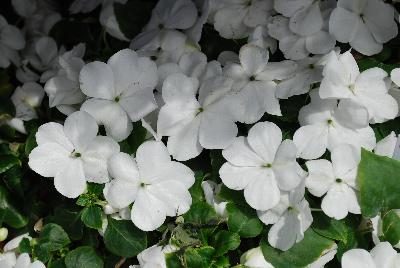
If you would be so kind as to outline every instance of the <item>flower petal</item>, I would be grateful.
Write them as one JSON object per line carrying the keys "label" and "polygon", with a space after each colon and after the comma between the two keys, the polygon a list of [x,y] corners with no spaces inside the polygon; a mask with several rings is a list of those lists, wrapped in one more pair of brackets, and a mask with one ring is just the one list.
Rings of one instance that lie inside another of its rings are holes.
{"label": "flower petal", "polygon": [[105,99],[109,100],[113,100],[117,95],[114,88],[114,77],[113,72],[110,66],[105,63],[96,61],[85,65],[80,72],[79,80],[80,82],[80,87],[83,93],[90,97]]}
{"label": "flower petal", "polygon": [[298,150],[298,156],[304,159],[314,159],[318,158],[324,154],[326,150],[328,141],[328,128],[324,126],[318,125],[307,125],[302,127],[301,127],[294,133],[293,140]]}
{"label": "flower petal", "polygon": [[58,172],[54,178],[54,185],[58,192],[65,196],[69,198],[76,198],[85,191],[86,187],[86,183],[83,166],[82,165],[82,161],[79,159],[71,159],[61,168],[60,168]]}
{"label": "flower petal", "polygon": [[236,166],[249,167],[259,167],[266,163],[253,151],[247,142],[246,138],[241,136],[234,139],[230,146],[229,146],[222,151],[222,154],[226,160],[227,160],[232,164]]}
{"label": "flower petal", "polygon": [[137,196],[131,212],[131,218],[134,224],[140,229],[144,231],[152,231],[156,229],[161,226],[164,222],[166,218],[166,209],[162,201],[145,189],[140,189],[137,194]]}
{"label": "flower petal", "polygon": [[68,116],[65,121],[64,126],[64,132],[68,139],[73,143],[74,147],[78,152],[82,153],[86,148],[93,140],[97,135],[98,130],[98,126],[95,119],[91,115],[86,112],[82,111],[77,111]]}

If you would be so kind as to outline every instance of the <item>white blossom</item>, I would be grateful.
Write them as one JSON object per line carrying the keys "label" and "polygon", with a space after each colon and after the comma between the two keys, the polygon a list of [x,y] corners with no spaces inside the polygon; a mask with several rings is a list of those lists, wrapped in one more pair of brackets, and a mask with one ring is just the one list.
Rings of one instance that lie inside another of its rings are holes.
{"label": "white blossom", "polygon": [[136,159],[125,153],[116,154],[109,159],[108,163],[108,167],[110,174],[114,179],[106,185],[103,192],[108,202],[115,208],[123,208],[133,203],[131,214],[131,219],[138,228],[145,231],[151,231],[161,226],[164,222],[167,216],[178,216],[183,214],[189,210],[192,200],[191,196],[188,190],[194,183],[194,173],[187,167],[179,162],[171,161],[169,153],[167,149],[162,142],[154,141],[149,141],[140,145],[136,153]]}
{"label": "white blossom", "polygon": [[79,76],[81,90],[90,98],[83,103],[81,110],[85,111],[92,115],[100,125],[104,125],[107,135],[113,138],[117,141],[121,141],[128,137],[132,130],[132,123],[141,119],[155,109],[157,106],[154,98],[153,91],[157,83],[157,67],[151,60],[145,57],[140,57],[133,51],[129,49],[124,49],[115,54],[105,63],[97,61],[86,64],[82,69]]}
{"label": "white blossom", "polygon": [[344,43],[349,43],[354,49],[363,54],[369,56],[379,53],[383,47],[383,43],[385,43],[396,36],[398,32],[397,22],[394,19],[394,7],[380,0],[338,0],[337,7],[332,12],[329,23],[329,32],[335,37],[337,41]]}
{"label": "white blossom", "polygon": [[0,68],[7,68],[11,62],[18,66],[20,59],[17,51],[23,49],[25,46],[25,40],[20,30],[16,27],[7,23],[6,19],[0,14]]}
{"label": "white blossom", "polygon": [[228,162],[224,163],[219,172],[222,182],[229,188],[235,190],[244,190],[244,196],[248,204],[255,209],[264,211],[273,208],[279,203],[281,194],[279,190],[290,191],[299,185],[301,181],[296,160],[296,147],[291,140],[286,140],[282,141],[282,133],[278,126],[270,122],[259,122],[250,129],[247,138],[241,136],[235,139],[231,145],[223,150],[222,154]]}
{"label": "white blossom", "polygon": [[34,148],[29,156],[29,167],[43,177],[54,177],[55,188],[63,195],[69,198],[76,198],[86,190],[86,181],[98,183],[104,183],[109,181],[109,177],[107,167],[107,160],[113,154],[119,152],[119,145],[109,137],[97,136],[98,128],[95,119],[85,112],[80,111],[70,114],[65,121],[64,126],[60,124],[52,122],[40,126],[36,135],[36,140],[38,147]]}
{"label": "white blossom", "polygon": [[318,197],[324,196],[322,200],[321,207],[325,214],[338,220],[345,218],[349,212],[355,214],[360,214],[360,207],[357,198],[357,194],[358,186],[356,181],[358,165],[361,159],[360,150],[350,145],[342,144],[334,148],[331,153],[331,162],[324,159],[314,160],[306,162],[309,173],[306,182],[306,186],[311,194]]}

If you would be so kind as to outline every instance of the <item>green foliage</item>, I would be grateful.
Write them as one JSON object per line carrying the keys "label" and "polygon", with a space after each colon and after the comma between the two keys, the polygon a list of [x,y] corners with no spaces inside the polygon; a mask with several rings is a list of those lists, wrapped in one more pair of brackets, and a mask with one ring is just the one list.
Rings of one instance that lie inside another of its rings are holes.
{"label": "green foliage", "polygon": [[228,203],[226,208],[228,213],[228,227],[230,232],[239,233],[240,237],[249,238],[258,236],[262,232],[263,226],[262,222],[258,218],[256,212],[252,209],[248,207],[244,206],[240,206],[233,203]]}
{"label": "green foliage", "polygon": [[52,252],[58,251],[62,249],[67,246],[71,242],[68,235],[62,227],[58,225],[53,223],[49,223],[44,226],[38,238],[34,247],[34,252],[40,261],[47,262],[50,258]]}
{"label": "green foliage", "polygon": [[213,245],[216,250],[215,255],[218,256],[222,256],[228,252],[229,251],[234,250],[239,247],[240,243],[240,236],[236,233],[231,232],[224,230],[220,230],[215,236]]}
{"label": "green foliage", "polygon": [[20,228],[25,226],[28,222],[28,221],[27,217],[23,214],[19,208],[17,208],[17,205],[15,201],[4,187],[0,185],[0,223],[5,223],[14,228]]}
{"label": "green foliage", "polygon": [[71,251],[66,255],[65,260],[65,264],[67,268],[100,268],[104,267],[104,263],[102,259],[96,252],[92,247],[87,246],[83,246],[75,249]]}
{"label": "green foliage", "polygon": [[287,251],[283,252],[272,247],[267,243],[267,239],[263,238],[261,241],[261,247],[263,254],[267,261],[271,263],[275,268],[302,268],[312,263],[316,260],[322,255],[324,251],[329,249],[334,245],[334,241],[325,237],[321,236],[311,229],[308,229],[304,234],[304,239],[295,245]]}
{"label": "green foliage", "polygon": [[383,234],[381,238],[381,240],[387,241],[391,243],[393,245],[397,245],[400,241],[400,217],[399,213],[395,210],[390,210],[390,211],[384,214],[382,218],[382,230]]}
{"label": "green foliage", "polygon": [[107,249],[114,254],[119,256],[126,257],[131,257],[135,256],[142,251],[147,248],[147,238],[146,233],[138,229],[131,221],[121,220],[115,220],[110,217],[108,219],[108,225],[104,235],[104,242]]}
{"label": "green foliage", "polygon": [[87,227],[95,229],[101,229],[102,225],[102,218],[103,212],[101,208],[97,206],[89,206],[91,207],[86,207],[82,210],[81,215],[81,219],[82,221]]}
{"label": "green foliage", "polygon": [[398,194],[400,191],[400,162],[389,158],[376,155],[366,150],[362,149],[361,156],[361,161],[359,165],[357,178],[360,194],[360,203],[362,214],[366,217],[371,218],[377,215],[381,211],[386,211],[391,209],[400,208],[400,195]]}

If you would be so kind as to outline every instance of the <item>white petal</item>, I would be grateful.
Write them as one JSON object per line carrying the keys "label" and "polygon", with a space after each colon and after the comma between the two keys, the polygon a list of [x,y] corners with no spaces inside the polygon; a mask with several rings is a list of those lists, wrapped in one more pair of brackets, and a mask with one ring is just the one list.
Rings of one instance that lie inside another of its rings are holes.
{"label": "white petal", "polygon": [[252,149],[261,157],[262,157],[265,162],[265,164],[272,163],[275,157],[276,152],[282,140],[282,133],[280,129],[276,124],[269,122],[260,122],[253,126],[249,131],[247,140]]}
{"label": "white petal", "polygon": [[81,110],[87,112],[94,117],[99,125],[104,125],[107,135],[113,138],[118,142],[123,140],[128,137],[132,130],[132,124],[126,113],[119,104],[113,101],[98,99],[90,99],[81,105]]}
{"label": "white petal", "polygon": [[359,214],[360,210],[356,196],[354,190],[350,188],[350,187],[343,183],[335,183],[327,193],[327,195],[322,199],[321,207],[325,214],[329,216],[338,220],[345,218],[349,212]]}
{"label": "white petal", "polygon": [[65,196],[69,198],[75,198],[84,192],[86,187],[86,183],[83,166],[82,165],[82,161],[78,158],[76,159],[70,159],[67,164],[60,168],[54,179],[54,185],[58,192]]}
{"label": "white petal", "polygon": [[252,175],[252,180],[247,184],[244,190],[244,196],[248,204],[253,208],[259,210],[267,210],[272,208],[278,204],[280,199],[280,192],[273,172],[269,169],[265,168],[266,169],[259,168],[256,174]]}
{"label": "white petal", "polygon": [[232,164],[236,166],[259,167],[266,163],[251,149],[251,148],[243,136],[235,138],[231,145],[226,148],[222,151],[222,154],[226,160],[228,160]]}
{"label": "white petal", "polygon": [[166,218],[166,209],[162,201],[148,191],[144,189],[140,189],[137,194],[136,200],[132,208],[131,217],[134,224],[140,229],[144,231],[152,231],[156,229],[161,226],[164,222]]}
{"label": "white petal", "polygon": [[254,45],[249,44],[244,46],[240,49],[239,54],[240,62],[248,76],[251,76],[261,72],[267,63],[269,58],[268,51],[264,49]]}
{"label": "white petal", "polygon": [[171,161],[167,164],[160,164],[158,170],[154,171],[151,177],[147,179],[152,183],[167,181],[174,181],[178,182],[184,186],[188,189],[193,185],[195,181],[194,172],[189,168],[183,164],[175,161]]}
{"label": "white petal", "polygon": [[139,187],[139,182],[131,181],[131,182],[124,180],[115,179],[105,185],[103,192],[106,199],[111,205],[112,207],[120,209],[127,207],[135,201]]}
{"label": "white petal", "polygon": [[173,136],[181,131],[181,129],[187,127],[195,118],[197,113],[200,106],[196,99],[191,100],[193,101],[182,102],[178,102],[170,104],[165,104],[160,110],[158,115],[157,126],[157,132],[162,136]]}
{"label": "white petal", "polygon": [[229,8],[224,8],[217,11],[214,17],[214,27],[219,33],[223,37],[229,39],[238,39],[246,37],[248,34],[248,28],[243,22],[244,17],[245,15],[245,11],[241,9]]}
{"label": "white petal", "polygon": [[356,129],[363,128],[369,126],[369,117],[368,110],[364,106],[357,103],[351,100],[346,99],[342,99],[339,103],[337,108],[334,114],[335,119],[340,122],[340,124],[347,127],[352,129]]}
{"label": "white petal", "polygon": [[374,260],[375,264],[379,267],[384,268],[392,268],[394,263],[394,258],[395,260],[397,256],[397,252],[392,246],[389,242],[382,242],[378,244],[369,252]]}
{"label": "white petal", "polygon": [[351,145],[346,144],[342,144],[335,147],[331,152],[331,159],[334,171],[336,177],[344,180],[348,183],[354,182],[356,178],[358,165],[361,159],[361,154],[359,149]]}
{"label": "white petal", "polygon": [[262,176],[262,170],[257,167],[238,167],[231,164],[227,162],[222,165],[219,171],[219,174],[223,183],[229,188],[235,190],[242,190],[253,180],[258,176]]}
{"label": "white petal", "polygon": [[357,28],[357,31],[353,39],[353,40],[350,41],[350,45],[356,50],[361,53],[367,56],[370,56],[378,53],[382,50],[383,46],[382,43],[377,42],[374,38],[369,30],[364,23],[361,22]]}
{"label": "white petal", "polygon": [[311,194],[315,196],[320,197],[326,193],[329,189],[331,185],[335,180],[335,176],[334,176],[332,164],[328,160],[322,159],[307,161],[306,164],[308,171],[308,176],[306,179],[306,186]]}
{"label": "white petal", "polygon": [[38,146],[32,150],[29,156],[29,165],[31,169],[42,176],[47,177],[55,177],[60,169],[62,169],[69,163],[70,159],[70,155],[72,151],[68,151],[57,143],[47,143]]}
{"label": "white petal", "polygon": [[138,121],[153,111],[157,108],[157,104],[154,97],[152,88],[146,88],[144,89],[135,91],[131,96],[121,98],[119,103],[124,109],[127,113],[130,119],[134,122]]}
{"label": "white petal", "polygon": [[109,158],[107,164],[109,173],[112,178],[129,182],[133,182],[139,179],[139,171],[136,163],[134,159],[134,158],[127,154],[122,152],[113,155]]}
{"label": "white petal", "polygon": [[154,141],[148,141],[139,146],[136,153],[136,160],[138,167],[140,175],[143,179],[148,179],[153,177],[153,174],[157,174],[157,169],[154,168],[154,164],[155,165],[161,166],[165,164],[170,164],[171,160],[169,153],[166,146],[162,142]]}
{"label": "white petal", "polygon": [[154,185],[148,186],[148,190],[151,192],[163,203],[166,210],[166,216],[177,216],[181,215],[185,213],[189,210],[192,200],[190,193],[184,185],[176,180],[168,181],[158,182]]}
{"label": "white petal", "polygon": [[49,37],[42,37],[36,42],[35,46],[35,50],[43,64],[47,66],[53,63],[52,62],[57,56],[58,52],[57,45],[54,39],[53,39]]}
{"label": "white petal", "polygon": [[319,4],[315,3],[306,8],[300,10],[293,15],[290,19],[289,28],[295,33],[304,36],[309,36],[320,31],[323,25],[323,20]]}
{"label": "white petal", "polygon": [[351,249],[343,254],[341,262],[342,266],[342,268],[378,268],[375,264],[372,257],[371,256],[366,250],[362,249]]}
{"label": "white petal", "polygon": [[395,23],[394,14],[394,7],[386,3],[378,1],[368,1],[364,11],[363,12],[366,25],[371,32],[375,39],[380,43],[385,43],[396,36],[398,32],[397,24]]}
{"label": "white petal", "polygon": [[[336,40],[343,43],[347,43],[353,40],[356,34],[358,27],[362,23],[360,18],[356,14],[349,11],[343,8],[339,7],[334,9],[330,17],[329,24],[329,28],[330,34],[334,36]],[[352,28],[347,26],[352,25]]]}
{"label": "white petal", "polygon": [[392,70],[390,76],[392,81],[398,86],[400,85],[400,68],[396,68]]}
{"label": "white petal", "polygon": [[168,138],[167,146],[169,151],[174,158],[179,161],[185,161],[195,157],[199,155],[203,149],[199,142],[199,129],[201,121],[201,118],[198,116],[192,120],[189,124],[187,124],[176,133]]}
{"label": "white petal", "polygon": [[91,115],[83,111],[77,111],[68,116],[65,121],[64,126],[64,132],[68,139],[73,143],[74,147],[78,152],[82,153],[85,149],[93,140],[97,136],[98,128],[96,121]]}
{"label": "white petal", "polygon": [[298,173],[298,166],[296,160],[297,151],[296,147],[293,142],[294,141],[288,140],[284,140],[279,147],[276,154],[272,167],[277,182],[280,189],[285,191],[289,191],[293,189],[299,185],[301,181],[301,178]]}
{"label": "white petal", "polygon": [[166,78],[163,84],[162,92],[163,100],[167,103],[176,103],[174,102],[184,103],[188,101],[191,101],[195,99],[196,90],[193,86],[192,80],[183,74],[178,73],[170,75]]}
{"label": "white petal", "polygon": [[336,40],[327,32],[323,31],[320,31],[308,37],[306,41],[306,47],[309,52],[313,54],[325,54],[332,50],[336,44]]}
{"label": "white petal", "polygon": [[117,96],[114,87],[114,79],[113,72],[110,66],[102,62],[98,62],[94,61],[85,65],[80,72],[79,80],[80,82],[80,87],[83,93],[90,97],[112,100]]}
{"label": "white petal", "polygon": [[0,40],[2,44],[4,44],[10,48],[15,50],[19,50],[25,47],[25,41],[24,37],[20,31],[19,29],[14,26],[10,25],[1,28],[0,35]]}
{"label": "white petal", "polygon": [[62,125],[57,123],[51,122],[50,122],[40,126],[36,134],[36,140],[38,145],[42,145],[48,143],[56,143],[63,147],[67,150],[71,152],[72,152],[74,148],[72,143],[69,141],[64,132],[64,129]]}
{"label": "white petal", "polygon": [[300,230],[300,223],[296,216],[292,213],[287,213],[282,217],[280,218],[278,222],[273,225],[268,234],[268,241],[272,246],[281,250],[285,251],[292,247],[296,241],[297,237],[297,234]]}
{"label": "white petal", "polygon": [[397,142],[398,139],[397,138],[393,130],[390,134],[378,142],[377,142],[376,146],[374,150],[375,154],[383,156],[392,157],[393,157]]}
{"label": "white petal", "polygon": [[294,134],[293,140],[298,150],[298,156],[304,159],[314,159],[318,158],[324,154],[326,150],[328,141],[328,131],[327,127],[318,125],[308,125],[299,128]]}
{"label": "white petal", "polygon": [[82,156],[83,165],[87,181],[98,183],[103,183],[109,181],[109,176],[107,168],[107,162],[110,157],[114,154],[119,152],[120,147],[114,140],[108,137],[101,136],[97,136],[88,146]]}

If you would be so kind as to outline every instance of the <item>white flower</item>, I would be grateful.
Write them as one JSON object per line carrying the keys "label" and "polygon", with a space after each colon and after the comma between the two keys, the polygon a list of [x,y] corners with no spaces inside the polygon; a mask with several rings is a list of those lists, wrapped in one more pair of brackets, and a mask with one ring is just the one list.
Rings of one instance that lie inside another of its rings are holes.
{"label": "white flower", "polygon": [[11,99],[16,109],[16,117],[24,121],[28,121],[32,119],[37,118],[37,115],[35,109],[41,105],[42,100],[44,96],[44,91],[42,87],[38,84],[33,82],[29,82],[24,84],[16,89],[11,97]]}
{"label": "white flower", "polygon": [[322,73],[325,63],[325,56],[314,56],[312,57],[307,57],[301,60],[296,61],[297,67],[293,72],[292,76],[279,82],[277,86],[276,93],[277,98],[282,99],[286,99],[292,96],[304,94],[310,91],[315,84],[321,82],[323,77]]}
{"label": "white flower", "polygon": [[129,266],[131,268],[165,268],[167,267],[165,259],[165,254],[170,253],[171,253],[177,250],[176,246],[171,245],[161,246],[154,245],[144,250],[144,251],[138,254],[137,258],[139,262],[139,265]]}
{"label": "white flower", "polygon": [[201,186],[203,190],[205,198],[207,203],[214,207],[215,210],[218,216],[225,218],[227,217],[226,206],[227,202],[219,200],[218,195],[220,191],[222,184],[217,184],[212,181],[208,180],[202,182]]}
{"label": "white flower", "polygon": [[0,68],[7,68],[10,64],[11,61],[15,64],[19,64],[19,56],[17,52],[25,47],[25,41],[24,37],[18,28],[12,25],[9,25],[4,17],[0,14]]}
{"label": "white flower", "polygon": [[109,181],[109,177],[106,164],[109,157],[113,154],[119,152],[119,145],[109,137],[97,136],[98,128],[95,119],[85,112],[79,111],[68,116],[63,125],[52,122],[40,126],[36,135],[37,147],[33,149],[29,156],[29,167],[43,177],[54,177],[54,183],[58,192],[69,198],[76,198],[86,190],[86,181],[98,183],[104,183]]}
{"label": "white flower", "polygon": [[361,157],[359,149],[347,144],[342,144],[334,148],[331,153],[331,162],[324,159],[314,160],[306,162],[309,174],[306,180],[306,186],[311,194],[318,197],[325,195],[322,200],[321,207],[325,214],[331,217],[339,220],[345,218],[349,212],[356,214],[360,214],[360,207],[357,198],[357,191],[358,187],[356,183],[357,170]]}
{"label": "white flower", "polygon": [[185,33],[191,41],[196,42],[196,43],[200,41],[202,34],[204,24],[206,24],[208,18],[211,10],[211,1],[213,0],[193,0],[194,4],[197,6],[198,14],[197,19],[193,26],[188,29],[184,30]]}
{"label": "white flower", "polygon": [[[17,257],[11,257],[6,255],[11,255],[7,252],[3,254],[0,254],[0,267],[5,268],[46,268],[46,267],[41,261],[37,260],[33,262],[31,262],[31,260],[28,254],[27,253],[23,253],[21,254]],[[15,253],[11,253],[14,254],[15,256]]]}
{"label": "white flower", "polygon": [[132,42],[133,48],[138,49],[143,47],[147,43],[158,38],[165,33],[164,32],[177,29],[182,30],[188,29],[194,25],[196,21],[197,17],[197,11],[196,7],[192,1],[188,0],[159,0],[156,6],[152,12],[151,18],[147,25],[144,27],[144,31],[135,37]]}
{"label": "white flower", "polygon": [[126,3],[128,1],[126,0],[104,0],[100,14],[99,20],[101,25],[104,27],[107,32],[107,33],[116,38],[125,41],[129,41],[129,40],[124,34],[121,30],[114,11],[114,2]]}
{"label": "white flower", "polygon": [[378,142],[377,142],[376,146],[374,150],[375,154],[383,156],[385,156],[398,160],[400,160],[400,137],[398,136],[392,131],[390,134]]}
{"label": "white flower", "polygon": [[282,143],[282,133],[278,126],[270,122],[260,122],[255,125],[249,130],[248,137],[237,137],[228,148],[224,149],[222,153],[224,157],[228,162],[224,163],[219,171],[222,181],[228,188],[236,190],[244,190],[244,196],[248,204],[255,209],[260,210],[267,210],[272,208],[278,204],[280,199],[280,190],[288,191],[293,189],[298,186],[301,181],[296,160],[296,147],[291,140],[284,140]]}
{"label": "white flower", "polygon": [[79,105],[85,100],[85,96],[80,89],[79,80],[79,74],[81,70],[84,65],[84,61],[78,57],[59,57],[59,64],[61,67],[57,75],[49,79],[45,84],[44,88],[49,98],[49,108],[55,107],[61,112],[68,115],[75,111],[79,109]]}
{"label": "white flower", "polygon": [[31,17],[37,9],[37,2],[34,0],[12,0],[11,3],[13,7],[17,14],[24,18]]}
{"label": "white flower", "polygon": [[136,159],[125,153],[116,154],[109,159],[108,163],[108,167],[110,174],[114,179],[106,185],[103,192],[110,205],[116,208],[123,208],[128,206],[133,203],[131,214],[131,219],[138,228],[145,231],[151,231],[156,229],[163,224],[167,216],[178,216],[183,214],[189,210],[192,201],[191,196],[188,190],[194,183],[194,173],[186,166],[178,162],[172,161],[167,149],[162,142],[154,141],[149,141],[140,145],[136,153]]}
{"label": "white flower", "polygon": [[248,44],[241,48],[239,54],[240,64],[235,63],[231,63],[224,67],[224,75],[234,79],[233,93],[240,105],[237,109],[238,117],[239,121],[250,124],[259,120],[265,112],[274,115],[281,115],[279,102],[275,95],[276,87],[276,82],[273,80],[282,80],[287,77],[291,76],[296,67],[295,63],[291,61],[285,61],[277,63],[273,62],[268,63],[268,51],[257,46]]}
{"label": "white flower", "polygon": [[364,106],[368,111],[370,120],[375,123],[380,123],[393,118],[397,116],[398,110],[398,105],[395,99],[388,94],[388,89],[385,83],[384,78],[388,75],[385,71],[377,67],[369,69],[361,73],[355,60],[350,51],[348,51],[338,56],[335,52],[331,52],[323,71],[323,79],[320,86],[320,96],[324,99],[330,99],[334,98],[339,99],[350,99],[357,103]]}
{"label": "white flower", "polygon": [[240,259],[240,263],[244,265],[245,267],[254,268],[275,268],[270,263],[266,261],[263,255],[262,251],[260,247],[256,247],[258,248],[253,248],[247,251],[242,255]]}
{"label": "white flower", "polygon": [[259,25],[266,25],[273,9],[273,0],[226,0],[219,10],[215,13],[214,20],[214,27],[222,37],[229,39],[239,39],[247,37],[251,28],[254,28]]}
{"label": "white flower", "polygon": [[81,109],[91,114],[99,124],[104,125],[107,135],[112,137],[117,141],[121,141],[128,137],[132,130],[132,123],[141,119],[152,111],[157,107],[156,103],[154,99],[153,90],[157,83],[157,68],[154,62],[147,58],[138,56],[135,52],[129,49],[124,49],[115,54],[105,63],[97,61],[87,64],[82,68],[79,78],[82,92],[91,98],[84,102]]}
{"label": "white flower", "polygon": [[339,0],[337,8],[332,11],[329,23],[329,32],[335,37],[337,41],[344,43],[349,43],[354,49],[363,54],[369,56],[379,53],[383,47],[383,43],[385,43],[396,36],[398,32],[398,28],[395,20],[394,19],[394,7],[380,0]]}
{"label": "white flower", "polygon": [[316,159],[323,155],[326,149],[331,150],[335,148],[338,144],[345,143],[371,150],[375,147],[376,142],[375,135],[372,129],[368,124],[368,114],[366,109],[351,100],[341,100],[338,105],[337,100],[327,99],[320,99],[317,88],[310,93],[311,99],[311,103],[300,109],[299,116],[299,122],[301,126],[294,134],[293,140],[298,149],[299,157],[306,159]]}
{"label": "white flower", "polygon": [[275,16],[268,25],[269,34],[273,37],[279,40],[279,47],[287,59],[298,60],[305,58],[310,54],[326,54],[334,48],[336,41],[328,32],[328,19],[332,9],[329,6],[323,7],[322,12],[319,17],[314,13],[321,13],[319,5],[319,1],[315,1],[314,4],[303,10],[300,10],[296,15],[290,19],[282,16]]}
{"label": "white flower", "polygon": [[268,234],[268,241],[270,245],[281,250],[285,251],[291,248],[296,243],[300,242],[304,237],[304,233],[310,226],[313,220],[308,202],[307,202],[304,197],[305,190],[304,181],[298,187],[289,192],[282,193],[280,196],[280,200],[278,204],[269,210],[263,211],[258,210],[257,213],[262,222],[266,224],[273,224]]}
{"label": "white flower", "polygon": [[195,157],[199,155],[203,148],[210,149],[222,149],[228,146],[236,136],[238,131],[232,111],[236,106],[233,100],[226,97],[226,93],[231,89],[232,81],[223,77],[217,77],[206,80],[200,87],[199,96],[199,100],[196,99],[196,89],[191,79],[182,74],[171,74],[164,82],[162,92],[163,99],[165,104],[160,110],[157,125],[158,134],[162,136],[168,136],[168,148],[174,158],[180,161],[184,161]]}
{"label": "white flower", "polygon": [[269,35],[267,26],[265,25],[259,25],[251,32],[248,38],[248,44],[252,44],[270,51],[272,54],[276,52],[277,48],[277,41]]}
{"label": "white flower", "polygon": [[389,242],[382,242],[377,245],[369,252],[363,249],[352,249],[344,253],[341,260],[342,268],[395,268],[400,267],[400,255],[392,247]]}

